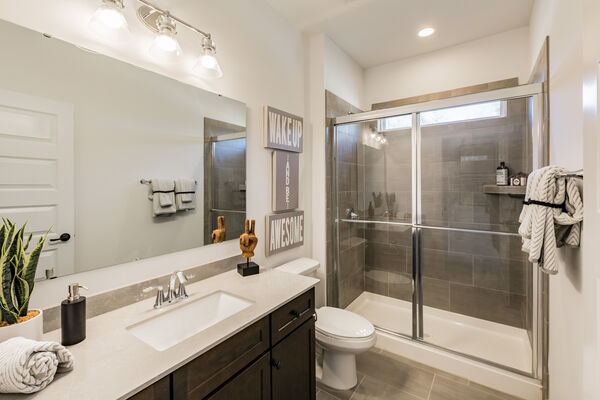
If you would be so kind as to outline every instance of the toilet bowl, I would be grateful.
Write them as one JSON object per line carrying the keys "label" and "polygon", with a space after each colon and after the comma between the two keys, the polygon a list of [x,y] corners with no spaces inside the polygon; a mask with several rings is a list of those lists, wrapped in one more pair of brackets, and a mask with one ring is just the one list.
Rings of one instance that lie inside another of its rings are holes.
{"label": "toilet bowl", "polygon": [[[352,388],[357,384],[356,355],[372,348],[376,342],[376,335],[374,326],[367,320],[359,315],[343,309],[325,306],[316,310],[317,318],[315,326],[315,337],[318,348],[322,349],[322,364],[316,367],[322,372],[317,374],[317,378],[322,384],[338,390],[346,390]],[[319,266],[318,261],[306,258],[300,258],[278,267],[277,270],[307,276],[313,275]]]}
{"label": "toilet bowl", "polygon": [[366,319],[356,314],[346,310],[332,307],[322,307],[317,310],[317,320],[315,328],[315,336],[317,343],[323,350],[321,383],[338,390],[347,390],[357,385],[356,355],[372,348],[376,342],[376,334],[373,325]]}

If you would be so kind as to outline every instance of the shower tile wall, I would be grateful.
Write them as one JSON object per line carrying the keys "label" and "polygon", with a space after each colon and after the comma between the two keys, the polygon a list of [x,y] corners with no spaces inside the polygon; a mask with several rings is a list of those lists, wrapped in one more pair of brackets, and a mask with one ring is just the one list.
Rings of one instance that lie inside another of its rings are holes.
{"label": "shower tile wall", "polygon": [[[356,224],[340,224],[340,268],[337,278],[334,274],[333,261],[334,249],[333,245],[334,213],[334,188],[332,176],[334,157],[333,128],[333,118],[362,111],[330,92],[326,90],[325,96],[327,124],[326,131],[326,182],[327,208],[326,212],[327,224],[327,305],[345,307],[364,291],[365,244],[364,230]],[[340,212],[344,213],[346,208],[352,208],[357,209],[359,198],[363,196],[364,190],[362,183],[365,179],[359,176],[364,169],[362,149],[359,143],[360,135],[359,129],[355,129],[340,142],[339,155],[340,164],[339,169],[339,188]]]}
{"label": "shower tile wall", "polygon": [[[524,155],[531,153],[527,137],[527,105],[525,100],[512,100],[508,102],[507,117],[487,120],[422,127],[422,205],[423,225],[444,226],[501,232],[516,232],[522,199],[501,195],[489,195],[482,192],[483,184],[495,184],[495,167],[504,160],[513,172],[530,172],[530,159]],[[519,237],[422,229],[422,242],[423,301],[424,305],[522,328],[530,327],[532,310],[527,305],[531,301],[531,265],[520,250],[521,242]],[[365,255],[365,290],[407,301],[411,301],[411,230],[407,227],[372,224],[365,228],[367,244]],[[375,208],[375,219],[382,218],[410,222],[410,131],[405,130],[387,133],[388,145],[381,150],[365,148],[365,179],[366,193],[394,193],[397,205]],[[365,199],[364,210],[373,199]]]}
{"label": "shower tile wall", "polygon": [[213,212],[209,209],[246,211],[246,203],[245,181],[246,173],[246,138],[241,138],[212,143],[206,143],[204,147],[204,157],[205,161],[204,174],[205,189],[204,194],[205,213],[204,244],[212,243],[211,234],[213,230],[217,228],[217,219],[218,215],[224,215],[227,229],[227,240],[235,239],[243,233],[244,227],[245,213],[223,212]]}

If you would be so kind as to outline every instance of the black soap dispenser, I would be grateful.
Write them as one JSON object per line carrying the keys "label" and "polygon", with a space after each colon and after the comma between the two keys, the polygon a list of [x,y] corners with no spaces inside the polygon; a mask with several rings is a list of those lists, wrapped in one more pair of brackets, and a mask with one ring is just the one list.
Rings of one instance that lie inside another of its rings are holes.
{"label": "black soap dispenser", "polygon": [[87,290],[87,287],[74,283],[68,286],[69,293],[68,298],[61,303],[61,343],[64,345],[73,345],[83,341],[86,337],[86,297],[79,295],[79,289],[82,288]]}

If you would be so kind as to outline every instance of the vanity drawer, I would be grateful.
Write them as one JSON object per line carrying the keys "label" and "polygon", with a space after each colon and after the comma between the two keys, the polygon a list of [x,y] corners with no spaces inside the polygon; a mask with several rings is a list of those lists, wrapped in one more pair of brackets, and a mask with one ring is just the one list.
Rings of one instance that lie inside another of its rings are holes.
{"label": "vanity drawer", "polygon": [[271,342],[273,346],[298,327],[304,322],[313,316],[315,312],[314,305],[314,287],[312,289],[292,300],[272,313],[271,316]]}
{"label": "vanity drawer", "polygon": [[182,367],[175,371],[172,375],[173,400],[194,399],[200,399],[204,398],[263,353],[269,349],[269,317],[267,316]]}

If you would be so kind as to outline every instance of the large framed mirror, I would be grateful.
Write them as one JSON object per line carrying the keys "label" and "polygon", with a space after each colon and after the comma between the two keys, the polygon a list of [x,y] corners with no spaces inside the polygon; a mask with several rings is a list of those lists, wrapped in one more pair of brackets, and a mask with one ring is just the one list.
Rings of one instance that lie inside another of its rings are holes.
{"label": "large framed mirror", "polygon": [[244,103],[220,96],[97,53],[90,52],[34,31],[0,20],[0,193],[0,215],[19,224],[27,223],[27,230],[38,236],[51,229],[38,268],[38,279],[76,273],[212,244],[211,232],[217,228],[217,218],[224,215],[227,228],[227,240],[236,238],[243,227],[246,207],[246,107]]}

